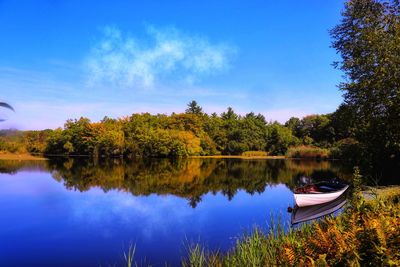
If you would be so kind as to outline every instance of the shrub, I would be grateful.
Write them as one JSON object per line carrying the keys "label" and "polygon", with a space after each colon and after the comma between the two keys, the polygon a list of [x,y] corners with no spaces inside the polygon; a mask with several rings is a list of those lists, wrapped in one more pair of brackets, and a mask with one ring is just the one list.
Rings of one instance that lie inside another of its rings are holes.
{"label": "shrub", "polygon": [[353,162],[357,163],[361,157],[361,152],[362,150],[359,142],[352,138],[347,138],[339,141],[332,147],[331,152],[331,157],[337,159],[344,159]]}
{"label": "shrub", "polygon": [[0,140],[0,151],[4,151],[14,153],[26,153],[26,149],[23,143],[12,141],[4,141]]}
{"label": "shrub", "polygon": [[300,141],[299,140],[299,139],[292,134],[291,130],[278,124],[273,124],[273,125],[269,127],[267,134],[267,140],[268,138],[267,146],[267,150],[271,152],[272,155],[285,155],[289,147],[298,145]]}

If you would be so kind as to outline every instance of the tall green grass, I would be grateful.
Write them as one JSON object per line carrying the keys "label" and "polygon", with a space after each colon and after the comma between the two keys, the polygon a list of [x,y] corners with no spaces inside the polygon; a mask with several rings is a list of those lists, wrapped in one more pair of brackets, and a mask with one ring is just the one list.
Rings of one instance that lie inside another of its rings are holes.
{"label": "tall green grass", "polygon": [[213,266],[218,266],[221,261],[221,256],[219,252],[220,251],[208,251],[204,249],[201,245],[197,244],[188,244],[190,245],[186,245],[187,250],[187,254],[182,260],[181,265],[184,267],[192,267]]}
{"label": "tall green grass", "polygon": [[[129,267],[151,267],[152,265],[148,263],[146,259],[144,259],[139,262],[135,260],[136,246],[136,244],[130,243],[128,249],[123,251],[123,262],[122,266]],[[112,265],[115,266],[117,265]]]}

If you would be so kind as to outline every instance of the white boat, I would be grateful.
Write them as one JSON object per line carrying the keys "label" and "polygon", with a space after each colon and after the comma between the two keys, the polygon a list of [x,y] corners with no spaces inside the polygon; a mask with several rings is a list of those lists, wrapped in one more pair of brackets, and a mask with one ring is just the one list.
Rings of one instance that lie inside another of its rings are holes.
{"label": "white boat", "polygon": [[291,223],[294,224],[316,219],[330,214],[338,210],[343,207],[346,203],[347,202],[346,198],[346,194],[342,194],[341,196],[334,200],[330,202],[322,204],[303,207],[298,207],[293,210],[291,219]]}
{"label": "white boat", "polygon": [[[295,191],[294,195],[295,201],[298,207],[302,207],[320,204],[326,203],[334,200],[343,194],[347,190],[349,186],[347,185],[332,184],[320,183],[322,184],[317,184],[306,187],[300,188]],[[308,190],[309,187],[312,190]]]}

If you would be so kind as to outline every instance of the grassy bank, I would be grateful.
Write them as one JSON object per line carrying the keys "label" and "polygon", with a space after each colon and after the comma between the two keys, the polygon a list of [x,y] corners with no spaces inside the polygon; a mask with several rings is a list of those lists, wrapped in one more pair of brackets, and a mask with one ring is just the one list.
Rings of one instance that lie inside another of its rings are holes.
{"label": "grassy bank", "polygon": [[25,153],[21,154],[5,153],[0,153],[0,160],[47,160],[47,159],[41,156],[36,156],[29,154]]}
{"label": "grassy bank", "polygon": [[375,201],[377,198],[382,199],[391,198],[397,195],[398,193],[400,196],[400,186],[396,185],[391,185],[393,186],[377,186],[373,187],[369,186],[366,186],[362,188],[362,192],[363,196],[366,201]]}
{"label": "grassy bank", "polygon": [[361,193],[356,193],[344,213],[335,218],[329,217],[317,223],[306,225],[296,230],[291,230],[285,234],[280,224],[271,227],[269,231],[263,231],[256,227],[251,234],[244,236],[238,240],[235,247],[225,255],[217,252],[210,252],[203,249],[198,244],[190,247],[188,256],[183,261],[182,266],[361,266],[398,266],[400,262],[400,189],[394,187],[389,190],[378,190],[373,200],[366,201]]}

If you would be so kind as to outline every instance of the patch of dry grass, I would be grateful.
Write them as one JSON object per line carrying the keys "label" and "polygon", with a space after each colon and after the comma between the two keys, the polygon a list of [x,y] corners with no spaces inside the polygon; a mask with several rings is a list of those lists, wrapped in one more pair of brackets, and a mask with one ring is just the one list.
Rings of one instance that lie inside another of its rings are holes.
{"label": "patch of dry grass", "polygon": [[47,160],[47,159],[41,156],[34,156],[30,154],[22,154],[4,153],[0,153],[0,160]]}
{"label": "patch of dry grass", "polygon": [[247,151],[242,153],[242,156],[247,157],[264,157],[268,156],[268,152],[264,151]]}
{"label": "patch of dry grass", "polygon": [[327,149],[310,146],[296,146],[298,147],[293,147],[289,148],[286,155],[290,158],[308,158],[321,159],[325,159],[329,157],[329,150]]}

